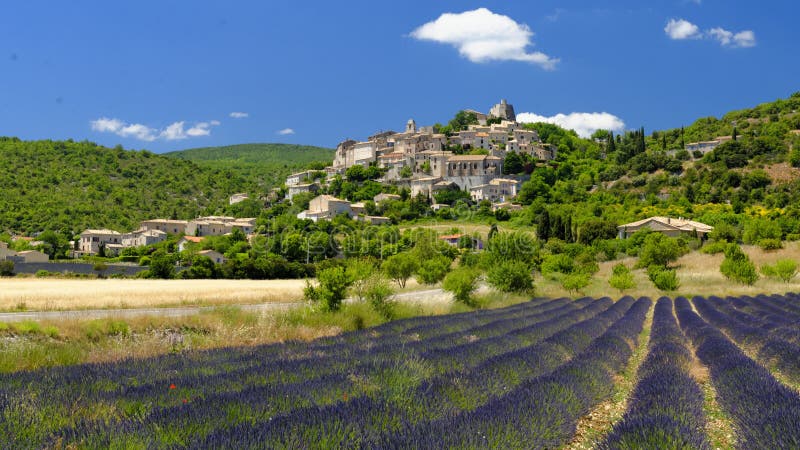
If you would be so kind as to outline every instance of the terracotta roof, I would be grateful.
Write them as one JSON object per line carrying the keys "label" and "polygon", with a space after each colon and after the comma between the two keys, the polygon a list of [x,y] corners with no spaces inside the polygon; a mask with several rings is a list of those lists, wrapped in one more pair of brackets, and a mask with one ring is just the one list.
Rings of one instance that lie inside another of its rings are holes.
{"label": "terracotta roof", "polygon": [[203,242],[204,237],[188,236],[184,236],[183,239],[195,243],[200,243],[202,240]]}
{"label": "terracotta roof", "polygon": [[678,218],[680,219],[659,216],[656,216],[619,226],[616,228],[621,229],[640,227],[649,223],[654,222],[659,225],[683,231],[692,231],[694,230],[708,232],[714,229],[713,227],[702,223],[686,219]]}

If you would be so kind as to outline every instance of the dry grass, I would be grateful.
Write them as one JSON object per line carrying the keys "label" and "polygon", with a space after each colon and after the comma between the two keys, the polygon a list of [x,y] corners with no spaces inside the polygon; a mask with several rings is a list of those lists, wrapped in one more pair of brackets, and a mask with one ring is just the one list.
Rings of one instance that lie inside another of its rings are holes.
{"label": "dry grass", "polygon": [[[800,277],[797,277],[787,284],[777,279],[762,277],[752,287],[733,282],[724,277],[719,270],[723,258],[723,254],[709,255],[697,252],[691,252],[678,260],[674,265],[681,285],[676,292],[666,292],[656,289],[648,278],[644,269],[632,270],[637,287],[621,292],[609,286],[608,282],[613,266],[621,261],[632,269],[639,259],[630,257],[614,261],[604,262],[599,265],[600,269],[587,287],[580,291],[580,295],[587,295],[595,297],[608,296],[614,298],[624,295],[641,296],[649,296],[655,299],[664,295],[672,297],[681,296],[689,297],[696,295],[707,296],[711,295],[722,296],[755,295],[764,293],[775,294],[800,291]],[[800,242],[784,242],[785,248],[779,250],[766,252],[755,246],[742,246],[744,250],[759,269],[764,264],[771,264],[780,259],[793,259],[800,262]],[[550,297],[575,296],[562,288],[558,282],[540,278],[536,284],[537,295]]]}
{"label": "dry grass", "polygon": [[56,310],[118,308],[137,308],[170,306],[243,304],[296,301],[301,299],[305,280],[158,280],[104,279],[61,279],[11,278],[0,280],[0,310],[24,309],[29,310]]}

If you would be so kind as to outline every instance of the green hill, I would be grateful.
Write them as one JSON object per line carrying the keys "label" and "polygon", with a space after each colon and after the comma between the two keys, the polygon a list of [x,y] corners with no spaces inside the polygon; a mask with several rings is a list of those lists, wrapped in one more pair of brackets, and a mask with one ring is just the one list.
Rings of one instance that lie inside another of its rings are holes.
{"label": "green hill", "polygon": [[264,165],[268,166],[277,165],[291,167],[305,166],[319,162],[329,164],[333,159],[333,151],[326,148],[288,144],[266,143],[253,143],[227,146],[196,148],[164,153],[165,156],[189,160],[202,164],[227,165]]}
{"label": "green hill", "polygon": [[107,148],[90,142],[56,141],[22,141],[16,138],[0,137],[0,232],[31,233],[46,230],[58,231],[69,237],[87,228],[111,228],[120,231],[132,230],[142,219],[160,217],[188,218],[225,211],[229,195],[238,192],[260,193],[259,180],[234,170],[206,167],[185,160],[158,155],[145,151],[128,151],[121,147]]}

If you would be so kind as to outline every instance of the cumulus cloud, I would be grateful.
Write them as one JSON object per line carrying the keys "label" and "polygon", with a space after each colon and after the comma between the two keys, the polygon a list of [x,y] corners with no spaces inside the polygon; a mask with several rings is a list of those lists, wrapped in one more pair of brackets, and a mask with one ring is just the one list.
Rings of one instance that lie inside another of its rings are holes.
{"label": "cumulus cloud", "polygon": [[607,112],[581,113],[575,112],[568,114],[564,114],[560,113],[550,117],[543,116],[533,113],[519,113],[516,116],[517,121],[523,123],[534,123],[541,122],[559,125],[563,128],[574,130],[580,136],[586,138],[590,137],[593,133],[599,129],[614,131],[619,132],[625,129],[625,122],[620,118]]}
{"label": "cumulus cloud", "polygon": [[527,25],[518,23],[508,16],[496,14],[485,8],[459,13],[445,13],[435,20],[424,24],[411,32],[410,36],[416,39],[432,41],[451,45],[456,48],[462,56],[473,62],[480,63],[496,60],[501,61],[507,60],[533,63],[549,70],[554,69],[559,60],[540,52],[530,52],[526,49],[533,44],[531,40],[533,33]]}
{"label": "cumulus cloud", "polygon": [[276,132],[277,134],[282,135],[291,135],[295,134],[295,131],[291,128],[285,128]]}
{"label": "cumulus cloud", "polygon": [[175,122],[162,129],[159,129],[136,123],[127,123],[119,119],[113,118],[100,118],[90,122],[92,130],[107,133],[112,133],[125,138],[133,138],[144,141],[151,142],[159,139],[168,141],[185,139],[191,137],[207,136],[211,134],[211,127],[220,125],[220,122],[216,120],[205,122],[197,122],[189,128],[185,129],[186,121],[180,121]]}
{"label": "cumulus cloud", "polygon": [[668,37],[674,40],[697,39],[705,38],[714,40],[720,43],[722,46],[736,48],[745,48],[754,47],[756,43],[755,33],[751,30],[746,30],[739,32],[733,32],[720,27],[714,28],[701,32],[698,26],[690,22],[683,19],[670,19],[664,30]]}
{"label": "cumulus cloud", "polygon": [[690,22],[683,19],[671,19],[669,21],[664,29],[665,33],[673,40],[698,39],[702,37],[702,34],[698,26]]}
{"label": "cumulus cloud", "polygon": [[240,119],[249,117],[249,113],[245,112],[232,112],[228,115],[232,118],[236,119]]}
{"label": "cumulus cloud", "polygon": [[723,46],[738,48],[745,48],[754,47],[756,44],[755,33],[750,30],[746,30],[736,33],[730,31],[719,27],[711,29],[707,32],[708,36],[718,41]]}

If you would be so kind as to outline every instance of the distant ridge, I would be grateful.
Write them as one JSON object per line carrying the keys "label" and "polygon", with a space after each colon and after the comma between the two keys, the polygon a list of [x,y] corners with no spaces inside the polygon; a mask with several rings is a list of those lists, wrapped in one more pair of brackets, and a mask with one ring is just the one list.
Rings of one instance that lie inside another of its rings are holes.
{"label": "distant ridge", "polygon": [[253,164],[273,164],[278,163],[289,166],[300,165],[305,165],[316,162],[330,163],[333,159],[333,150],[321,147],[278,143],[250,143],[226,146],[195,148],[164,153],[165,156],[189,160],[199,163],[206,161],[219,162],[223,161]]}

